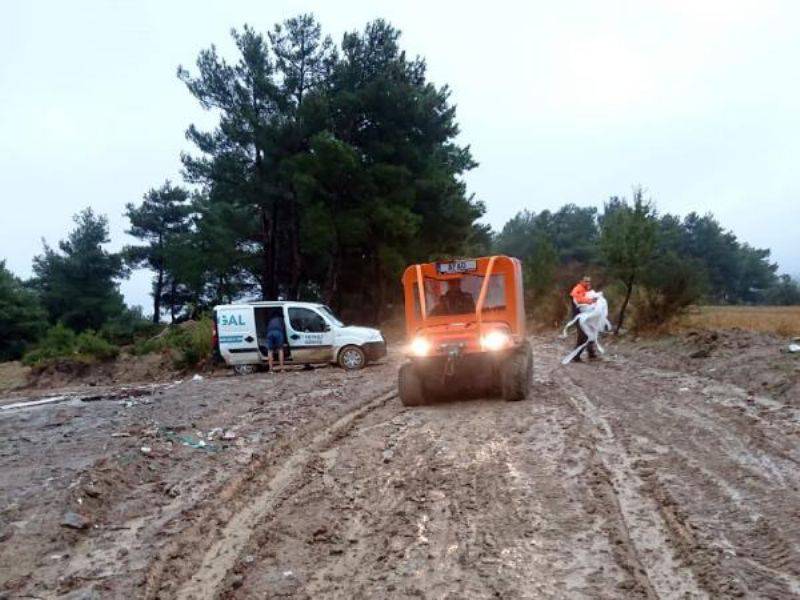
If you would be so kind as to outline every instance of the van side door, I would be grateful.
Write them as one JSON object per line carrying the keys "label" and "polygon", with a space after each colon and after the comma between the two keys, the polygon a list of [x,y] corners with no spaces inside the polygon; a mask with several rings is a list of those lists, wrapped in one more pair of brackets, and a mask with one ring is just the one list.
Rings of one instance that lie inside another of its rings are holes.
{"label": "van side door", "polygon": [[216,312],[220,353],[227,364],[257,364],[261,362],[261,358],[258,348],[253,309],[251,306],[219,307]]}
{"label": "van side door", "polygon": [[326,363],[332,361],[333,333],[330,324],[320,313],[309,307],[287,306],[285,319],[288,341],[294,363]]}

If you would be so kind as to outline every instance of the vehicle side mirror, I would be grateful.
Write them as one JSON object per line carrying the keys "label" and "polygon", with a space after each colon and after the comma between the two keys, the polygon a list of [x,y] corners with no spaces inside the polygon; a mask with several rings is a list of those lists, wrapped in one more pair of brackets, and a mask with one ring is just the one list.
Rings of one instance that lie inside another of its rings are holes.
{"label": "vehicle side mirror", "polygon": [[323,324],[323,330],[324,332],[328,332],[332,329],[331,328],[330,324],[326,321],[324,321]]}

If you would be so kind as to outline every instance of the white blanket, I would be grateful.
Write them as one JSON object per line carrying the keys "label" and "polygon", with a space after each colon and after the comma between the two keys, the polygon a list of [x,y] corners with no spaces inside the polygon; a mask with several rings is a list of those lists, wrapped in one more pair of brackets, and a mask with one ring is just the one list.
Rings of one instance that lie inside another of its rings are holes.
{"label": "white blanket", "polygon": [[608,306],[602,292],[592,291],[586,292],[588,297],[597,299],[594,303],[579,305],[580,313],[563,327],[562,337],[567,337],[569,328],[576,323],[586,335],[587,341],[575,349],[562,359],[562,364],[566,364],[573,360],[590,343],[594,343],[598,352],[605,352],[599,343],[600,332],[611,331],[611,325],[608,319]]}

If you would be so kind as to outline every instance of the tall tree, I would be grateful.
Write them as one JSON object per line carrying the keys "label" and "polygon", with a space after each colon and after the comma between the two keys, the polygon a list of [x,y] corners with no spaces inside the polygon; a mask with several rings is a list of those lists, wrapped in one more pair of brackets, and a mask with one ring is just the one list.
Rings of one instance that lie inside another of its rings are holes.
{"label": "tall tree", "polygon": [[764,301],[767,290],[777,283],[777,264],[770,262],[771,250],[756,248],[746,243],[741,243],[738,248],[737,267],[737,276],[735,281],[731,282],[736,301],[747,303],[756,303]]}
{"label": "tall tree", "polygon": [[34,258],[33,269],[35,274],[34,285],[39,290],[42,301],[52,323],[60,321],[78,331],[90,328],[98,329],[109,319],[119,315],[126,309],[116,281],[126,275],[121,254],[107,252],[102,246],[109,242],[107,217],[96,215],[90,207],[74,216],[76,227],[58,246],[58,252],[45,244],[43,254]]}
{"label": "tall tree", "polygon": [[546,231],[541,231],[538,226],[540,222],[536,214],[524,208],[508,221],[507,221],[495,239],[495,244],[498,252],[519,258],[520,260],[524,260],[533,253],[533,247],[536,237],[540,235],[547,235]]}
{"label": "tall tree", "polygon": [[683,225],[685,231],[683,254],[699,260],[704,263],[709,280],[709,300],[720,303],[754,302],[763,301],[765,290],[775,283],[777,266],[769,262],[770,250],[754,248],[747,244],[742,244],[732,232],[725,230],[711,214],[701,216],[691,212],[684,220]]}
{"label": "tall tree", "polygon": [[564,263],[576,262],[586,265],[598,262],[598,242],[599,234],[597,224],[597,210],[593,207],[582,207],[572,204],[568,204],[559,209],[548,219],[548,210],[543,216],[545,221],[544,226],[549,230],[551,239],[560,259]]}
{"label": "tall tree", "polygon": [[294,109],[299,110],[307,94],[323,86],[326,82],[336,61],[336,52],[331,37],[322,36],[321,27],[312,14],[304,14],[287,20],[282,24],[276,24],[269,35],[272,50],[274,54],[276,70],[281,75],[280,88]]}
{"label": "tall tree", "polygon": [[[279,92],[284,100],[285,116],[279,143],[281,150],[279,176],[279,185],[284,191],[283,198],[277,220],[283,223],[279,245],[284,248],[284,261],[276,256],[276,263],[285,268],[276,267],[276,277],[283,279],[285,291],[290,298],[298,298],[303,265],[301,246],[301,206],[294,180],[299,158],[309,151],[311,137],[325,127],[325,123],[317,120],[327,100],[324,92],[337,59],[336,49],[330,37],[323,37],[320,25],[311,14],[304,14],[275,25],[269,36],[272,51],[275,57],[276,77]],[[313,107],[309,108],[303,102],[311,95]]]}
{"label": "tall tree", "polygon": [[232,34],[239,53],[239,60],[233,66],[219,56],[214,46],[201,52],[197,62],[198,75],[194,77],[184,68],[178,67],[179,77],[204,108],[217,111],[220,117],[219,126],[212,132],[202,132],[192,125],[186,135],[200,150],[200,156],[182,155],[187,181],[202,185],[210,201],[231,203],[246,208],[255,218],[244,224],[237,236],[248,243],[242,245],[243,251],[250,254],[258,264],[257,274],[263,298],[275,298],[279,289],[276,277],[278,221],[279,204],[284,195],[276,180],[278,173],[278,143],[286,105],[275,79],[275,67],[268,43],[264,36],[245,26],[241,32],[233,30]]}
{"label": "tall tree", "polygon": [[800,305],[800,284],[790,276],[784,274],[779,277],[777,282],[766,292],[766,300],[769,304],[776,305]]}
{"label": "tall tree", "polygon": [[712,214],[707,214],[702,217],[693,212],[686,216],[684,220],[685,240],[684,254],[700,260],[706,265],[709,281],[709,292],[711,299],[716,302],[727,303],[736,301],[732,287],[737,278],[738,242],[733,234],[724,230]]}
{"label": "tall tree", "polygon": [[382,20],[371,23],[361,32],[346,33],[338,52],[311,15],[303,15],[277,26],[265,37],[248,27],[233,33],[240,54],[236,64],[228,64],[213,47],[200,54],[195,77],[181,67],[177,73],[201,104],[219,114],[219,127],[207,134],[190,126],[188,136],[200,153],[183,157],[187,180],[201,185],[204,207],[198,223],[220,223],[210,216],[228,213],[233,217],[226,227],[238,258],[231,262],[259,281],[263,298],[311,293],[361,306],[361,313],[377,318],[388,294],[397,294],[397,277],[407,262],[439,256],[461,254],[471,244],[488,242],[487,232],[473,227],[484,211],[483,204],[467,194],[461,176],[475,165],[468,148],[455,144],[458,129],[448,89],[428,83],[422,59],[408,59],[397,43],[401,33]]}
{"label": "tall tree", "polygon": [[618,333],[623,325],[626,312],[634,287],[642,275],[645,267],[651,260],[655,247],[657,224],[655,209],[651,201],[644,198],[642,187],[634,188],[632,203],[628,204],[626,200],[615,197],[605,204],[605,209],[601,219],[601,235],[600,242],[603,255],[611,273],[620,279],[625,287],[625,296],[619,311],[615,332]]}
{"label": "tall tree", "polygon": [[[565,224],[557,229],[560,234],[557,238],[554,215],[547,210],[537,214],[524,209],[506,223],[496,240],[496,251],[519,258],[523,263],[526,293],[534,302],[547,292],[552,290],[557,282],[557,266],[573,260],[579,252],[564,242],[568,239],[574,239],[575,236],[565,234],[568,229]],[[576,214],[572,204],[558,211],[557,215]],[[556,239],[562,242],[561,253],[556,245]],[[594,242],[595,234],[589,239]]]}
{"label": "tall tree", "polygon": [[237,204],[224,202],[213,202],[199,194],[194,201],[196,215],[193,233],[187,237],[182,244],[187,260],[183,262],[185,268],[176,276],[194,290],[193,295],[207,304],[229,303],[243,292],[250,292],[258,285],[251,274],[259,271],[257,259],[242,246],[246,243],[237,234],[246,229],[248,221],[252,221],[252,215],[243,207]]}
{"label": "tall tree", "polygon": [[473,224],[484,212],[484,205],[467,194],[461,175],[476,165],[468,148],[454,143],[459,131],[448,87],[437,87],[426,80],[426,64],[421,58],[409,59],[399,46],[400,32],[384,21],[377,20],[368,24],[363,31],[344,34],[340,59],[332,72],[331,83],[327,89],[329,124],[334,137],[351,148],[357,160],[356,174],[362,194],[352,199],[365,208],[367,236],[363,242],[334,250],[340,266],[330,271],[348,274],[343,286],[344,295],[356,296],[360,303],[374,308],[373,318],[377,318],[390,284],[396,290],[396,280],[405,264],[419,260],[461,254],[474,232]]}
{"label": "tall tree", "polygon": [[546,209],[538,214],[524,210],[520,212],[506,224],[498,237],[498,246],[503,251],[524,260],[533,254],[537,245],[540,252],[543,247],[540,238],[546,238],[547,244],[555,251],[557,260],[562,264],[575,262],[586,266],[598,261],[598,241],[597,212],[594,207],[579,207],[573,204],[567,204],[554,213]]}
{"label": "tall tree", "polygon": [[142,203],[138,207],[130,203],[126,204],[126,214],[132,226],[127,233],[147,243],[143,245],[126,247],[123,253],[129,265],[136,267],[143,265],[155,272],[152,289],[153,305],[153,322],[158,323],[160,319],[165,280],[171,256],[174,254],[174,246],[178,236],[189,231],[189,218],[191,210],[188,191],[167,181],[159,188],[150,190],[144,195]]}
{"label": "tall tree", "polygon": [[47,316],[40,304],[37,295],[25,285],[7,269],[4,259],[0,264],[0,361],[10,360],[19,358],[25,350],[43,334],[47,324]]}

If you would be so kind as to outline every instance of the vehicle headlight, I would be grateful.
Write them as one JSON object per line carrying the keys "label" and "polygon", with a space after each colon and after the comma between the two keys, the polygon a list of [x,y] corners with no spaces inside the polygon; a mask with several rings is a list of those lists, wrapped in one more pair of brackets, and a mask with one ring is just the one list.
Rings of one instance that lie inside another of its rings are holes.
{"label": "vehicle headlight", "polygon": [[431,350],[432,346],[430,341],[423,337],[415,337],[409,346],[409,351],[412,355],[417,356],[424,356],[428,355]]}
{"label": "vehicle headlight", "polygon": [[481,345],[484,350],[493,351],[500,350],[510,345],[511,341],[510,335],[505,332],[496,330],[490,332],[481,338]]}

